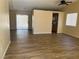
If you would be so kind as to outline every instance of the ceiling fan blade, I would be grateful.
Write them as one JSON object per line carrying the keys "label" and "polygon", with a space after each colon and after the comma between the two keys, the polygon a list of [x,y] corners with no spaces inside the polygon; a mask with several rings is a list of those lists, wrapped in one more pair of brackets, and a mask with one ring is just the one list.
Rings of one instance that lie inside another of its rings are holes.
{"label": "ceiling fan blade", "polygon": [[68,4],[66,3],[66,5],[70,5]]}
{"label": "ceiling fan blade", "polygon": [[59,4],[59,6],[61,5],[63,4]]}
{"label": "ceiling fan blade", "polygon": [[67,3],[65,4],[59,4],[59,6],[64,5],[69,5]]}
{"label": "ceiling fan blade", "polygon": [[66,2],[69,3],[73,3],[71,2]]}

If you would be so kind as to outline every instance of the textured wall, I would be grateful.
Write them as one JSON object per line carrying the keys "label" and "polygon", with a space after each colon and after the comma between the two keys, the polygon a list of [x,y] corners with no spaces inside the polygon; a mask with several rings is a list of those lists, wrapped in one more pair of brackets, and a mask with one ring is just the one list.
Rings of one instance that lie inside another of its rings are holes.
{"label": "textured wall", "polygon": [[75,37],[79,38],[79,14],[78,17],[77,26],[75,27],[66,26],[65,24],[66,22],[66,14],[69,13],[79,13],[79,1],[76,2],[62,9],[65,13],[65,17],[64,20],[65,18],[64,23],[64,33],[70,35],[74,36]]}
{"label": "textured wall", "polygon": [[6,52],[10,42],[10,32],[9,29],[10,31],[9,22],[9,9],[8,0],[0,0],[0,59],[4,59],[3,58]]}
{"label": "textured wall", "polygon": [[15,30],[16,28],[16,12],[14,11],[10,11],[9,15],[10,13],[10,28],[11,30]]}
{"label": "textured wall", "polygon": [[48,11],[40,10],[34,10],[33,21],[32,19],[33,27],[33,33],[36,34],[51,34],[52,32],[52,11]]}

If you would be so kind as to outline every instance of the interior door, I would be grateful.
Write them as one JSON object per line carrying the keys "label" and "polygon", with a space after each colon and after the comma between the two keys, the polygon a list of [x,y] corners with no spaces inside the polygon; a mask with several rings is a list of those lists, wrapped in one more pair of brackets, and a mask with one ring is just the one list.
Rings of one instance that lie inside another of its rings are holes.
{"label": "interior door", "polygon": [[52,25],[52,33],[57,33],[58,23],[58,13],[53,13]]}

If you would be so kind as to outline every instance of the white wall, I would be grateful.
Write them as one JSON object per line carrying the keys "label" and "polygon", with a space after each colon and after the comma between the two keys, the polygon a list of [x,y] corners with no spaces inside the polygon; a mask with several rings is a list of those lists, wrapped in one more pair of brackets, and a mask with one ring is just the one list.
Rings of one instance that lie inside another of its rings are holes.
{"label": "white wall", "polygon": [[10,43],[10,33],[9,28],[10,30],[9,23],[9,9],[8,0],[0,0],[0,59],[3,59],[8,47]]}
{"label": "white wall", "polygon": [[57,33],[63,33],[63,28],[64,16],[64,12],[55,11],[51,11],[39,10],[34,10],[33,14],[33,18],[32,22],[33,26],[32,25],[33,29],[33,33],[36,34],[46,34],[50,33],[51,35],[52,31],[52,24],[53,16],[52,18],[53,13],[59,13],[58,22],[58,28]]}
{"label": "white wall", "polygon": [[63,26],[64,22],[64,12],[59,12],[58,24],[58,28],[57,33],[63,33],[63,28],[64,24]]}
{"label": "white wall", "polygon": [[52,22],[52,12],[50,11],[37,10],[34,10],[32,23],[33,27],[33,34],[51,34],[52,32],[51,33],[52,29],[52,24],[51,26]]}

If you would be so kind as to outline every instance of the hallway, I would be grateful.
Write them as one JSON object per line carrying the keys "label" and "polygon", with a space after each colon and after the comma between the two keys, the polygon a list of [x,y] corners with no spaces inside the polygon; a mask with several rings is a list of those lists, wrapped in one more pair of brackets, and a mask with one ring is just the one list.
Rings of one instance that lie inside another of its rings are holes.
{"label": "hallway", "polygon": [[12,42],[9,48],[5,57],[5,59],[79,59],[79,39],[71,37],[67,35],[63,34],[57,34],[47,35],[49,34],[41,35],[35,35],[31,34],[31,31],[30,33],[26,30],[18,30],[16,31],[11,31],[11,38]]}

